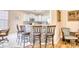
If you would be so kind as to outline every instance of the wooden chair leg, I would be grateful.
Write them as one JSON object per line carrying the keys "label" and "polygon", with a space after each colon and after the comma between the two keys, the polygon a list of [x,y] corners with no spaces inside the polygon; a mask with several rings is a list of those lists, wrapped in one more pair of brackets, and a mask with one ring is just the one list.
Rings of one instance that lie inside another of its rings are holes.
{"label": "wooden chair leg", "polygon": [[41,47],[41,37],[40,35],[39,39],[40,49]]}
{"label": "wooden chair leg", "polygon": [[30,41],[30,34],[29,36],[29,43]]}
{"label": "wooden chair leg", "polygon": [[26,39],[24,35],[24,49],[25,47],[25,39]]}
{"label": "wooden chair leg", "polygon": [[1,41],[5,41],[9,42],[9,41],[6,37],[5,39],[3,35],[2,38],[0,41],[1,43]]}
{"label": "wooden chair leg", "polygon": [[19,36],[19,32],[17,35],[17,39],[16,40],[17,44],[20,44],[21,45],[20,41],[21,43],[21,39],[23,39],[23,36],[22,38],[23,34],[22,36],[20,34]]}
{"label": "wooden chair leg", "polygon": [[7,42],[9,42],[9,41],[6,37]]}
{"label": "wooden chair leg", "polygon": [[47,35],[46,37],[45,44],[45,49],[47,46]]}
{"label": "wooden chair leg", "polygon": [[53,35],[52,38],[52,46],[54,49],[54,44]]}
{"label": "wooden chair leg", "polygon": [[4,40],[4,39],[3,35],[1,38],[3,39],[0,39],[0,42]]}
{"label": "wooden chair leg", "polygon": [[35,44],[35,36],[33,39],[33,44],[32,48],[34,48]]}
{"label": "wooden chair leg", "polygon": [[2,35],[2,40],[4,40],[4,37]]}

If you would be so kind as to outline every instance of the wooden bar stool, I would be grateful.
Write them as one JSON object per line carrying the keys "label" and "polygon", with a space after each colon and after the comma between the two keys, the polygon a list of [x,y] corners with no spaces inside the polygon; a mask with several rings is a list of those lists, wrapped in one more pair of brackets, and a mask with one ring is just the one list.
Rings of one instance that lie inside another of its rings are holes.
{"label": "wooden bar stool", "polygon": [[49,25],[48,27],[47,25],[47,30],[45,43],[45,49],[47,47],[47,43],[48,37],[50,37],[51,35],[52,39],[52,45],[54,49],[54,42],[53,38],[55,33],[55,26]]}
{"label": "wooden bar stool", "polygon": [[25,44],[26,43],[28,43],[29,42],[30,44],[30,39],[31,29],[30,25],[25,25],[24,30],[23,37],[24,35],[24,49],[26,47]]}
{"label": "wooden bar stool", "polygon": [[40,47],[41,49],[41,34],[42,26],[33,26],[33,47],[32,45],[33,49],[35,45],[35,40],[38,36]]}
{"label": "wooden bar stool", "polygon": [[19,43],[17,44],[21,44],[21,42],[20,42],[22,37],[22,33],[25,31],[23,30],[24,26],[22,25],[18,25],[16,26],[17,28],[17,38],[19,39],[15,40]]}
{"label": "wooden bar stool", "polygon": [[30,28],[29,30],[25,30],[29,28],[28,27],[24,25],[22,25],[20,26],[21,32],[21,43],[23,43],[23,47],[25,48],[26,47],[25,43],[30,42],[30,31],[29,33]]}

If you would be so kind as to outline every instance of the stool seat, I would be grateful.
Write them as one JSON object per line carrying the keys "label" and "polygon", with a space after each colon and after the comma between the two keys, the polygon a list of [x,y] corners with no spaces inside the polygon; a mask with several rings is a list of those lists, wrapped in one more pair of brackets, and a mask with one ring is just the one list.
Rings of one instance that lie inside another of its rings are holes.
{"label": "stool seat", "polygon": [[26,33],[22,33],[25,35],[30,35],[30,32]]}
{"label": "stool seat", "polygon": [[41,35],[41,33],[34,33],[35,36],[37,36]]}
{"label": "stool seat", "polygon": [[6,36],[6,33],[0,33],[0,36]]}
{"label": "stool seat", "polygon": [[45,35],[50,36],[55,35],[52,33],[48,33]]}

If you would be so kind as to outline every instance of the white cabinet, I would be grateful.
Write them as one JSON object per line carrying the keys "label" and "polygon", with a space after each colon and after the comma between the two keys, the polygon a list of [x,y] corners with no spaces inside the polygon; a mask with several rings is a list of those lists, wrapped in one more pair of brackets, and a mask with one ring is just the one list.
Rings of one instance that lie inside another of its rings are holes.
{"label": "white cabinet", "polygon": [[24,17],[24,21],[29,21],[29,15],[25,15]]}
{"label": "white cabinet", "polygon": [[30,22],[35,23],[48,23],[48,20],[51,18],[49,16],[43,15],[38,15],[30,14],[26,14],[28,15],[24,16],[24,23]]}

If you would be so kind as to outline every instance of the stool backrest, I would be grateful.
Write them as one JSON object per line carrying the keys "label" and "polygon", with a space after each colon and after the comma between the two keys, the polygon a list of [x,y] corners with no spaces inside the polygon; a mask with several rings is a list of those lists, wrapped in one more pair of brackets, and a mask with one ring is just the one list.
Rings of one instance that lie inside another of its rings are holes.
{"label": "stool backrest", "polygon": [[55,27],[57,26],[53,26],[49,25],[51,26],[47,26],[47,33],[54,33],[55,31]]}
{"label": "stool backrest", "polygon": [[43,26],[33,26],[33,33],[41,33],[42,27]]}
{"label": "stool backrest", "polygon": [[24,32],[25,30],[25,26],[24,25],[20,25],[20,31]]}

